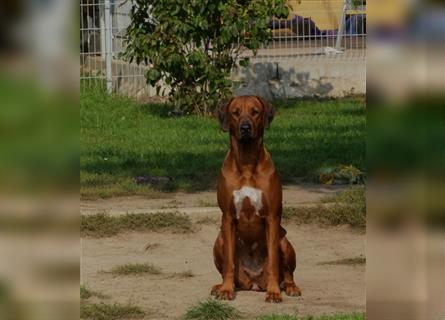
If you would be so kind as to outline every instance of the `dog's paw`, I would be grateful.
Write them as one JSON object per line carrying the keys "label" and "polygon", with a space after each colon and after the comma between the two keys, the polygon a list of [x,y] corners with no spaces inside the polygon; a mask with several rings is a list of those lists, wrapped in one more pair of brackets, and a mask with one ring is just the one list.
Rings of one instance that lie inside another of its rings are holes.
{"label": "dog's paw", "polygon": [[214,285],[211,290],[211,294],[212,296],[216,296],[217,294],[217,293],[221,287],[223,285],[219,284],[218,285]]}
{"label": "dog's paw", "polygon": [[230,288],[226,288],[222,286],[224,285],[219,284],[214,286],[213,287],[211,291],[211,295],[214,296],[219,299],[224,300],[233,300],[234,298],[234,290]]}
{"label": "dog's paw", "polygon": [[284,289],[287,295],[290,296],[301,296],[301,290],[293,283],[289,284],[285,284],[284,286]]}
{"label": "dog's paw", "polygon": [[267,302],[274,303],[278,303],[282,302],[282,297],[280,292],[279,290],[277,291],[267,291],[265,301]]}

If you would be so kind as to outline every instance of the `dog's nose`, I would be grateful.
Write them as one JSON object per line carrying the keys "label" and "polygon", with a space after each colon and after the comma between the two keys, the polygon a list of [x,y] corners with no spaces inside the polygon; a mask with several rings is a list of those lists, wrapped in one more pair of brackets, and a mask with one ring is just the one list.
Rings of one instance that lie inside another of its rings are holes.
{"label": "dog's nose", "polygon": [[243,122],[245,123],[241,123],[240,127],[240,131],[242,134],[246,134],[250,133],[251,129],[251,124],[247,122]]}

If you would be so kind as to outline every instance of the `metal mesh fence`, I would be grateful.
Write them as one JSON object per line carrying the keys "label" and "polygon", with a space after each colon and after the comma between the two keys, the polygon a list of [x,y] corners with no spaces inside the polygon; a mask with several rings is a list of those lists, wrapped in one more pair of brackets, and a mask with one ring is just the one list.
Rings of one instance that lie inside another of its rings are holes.
{"label": "metal mesh fence", "polygon": [[[273,35],[272,40],[262,46],[255,57],[246,51],[245,56],[251,56],[252,63],[259,62],[303,61],[316,59],[331,63],[347,63],[354,62],[365,63],[366,35],[366,0],[290,0],[291,11],[287,19],[271,19],[270,25]],[[126,0],[80,0],[80,74],[82,86],[100,84],[106,86],[109,91],[113,91],[137,97],[148,96],[154,96],[157,92],[147,85],[144,76],[147,66],[128,63],[122,59],[121,54],[124,49],[124,42],[127,27],[130,22],[130,16],[131,2]]]}
{"label": "metal mesh fence", "polygon": [[302,0],[300,1],[289,1],[291,11],[288,19],[273,19],[271,24],[273,39],[260,50],[254,60],[258,60],[263,62],[278,61],[285,59],[334,59],[338,61],[346,62],[356,59],[364,60],[366,45],[366,0],[353,1],[333,0]]}
{"label": "metal mesh fence", "polygon": [[149,95],[155,94],[147,86],[145,82],[144,73],[146,70],[146,66],[139,66],[133,63],[128,63],[122,59],[123,45],[126,33],[126,29],[130,21],[129,13],[131,6],[130,2],[123,0],[114,0],[110,1],[98,0],[81,0],[80,5],[80,18],[81,22],[80,35],[80,60],[81,72],[80,76],[82,86],[87,86],[100,84],[106,86],[109,91],[114,91],[134,96],[142,94]]}

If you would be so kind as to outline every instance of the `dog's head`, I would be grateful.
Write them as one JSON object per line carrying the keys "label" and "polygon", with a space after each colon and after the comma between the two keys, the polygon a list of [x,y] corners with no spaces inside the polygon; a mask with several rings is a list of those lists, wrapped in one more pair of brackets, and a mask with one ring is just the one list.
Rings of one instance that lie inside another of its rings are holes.
{"label": "dog's head", "polygon": [[269,126],[274,117],[275,109],[272,105],[260,97],[254,96],[241,96],[224,99],[218,106],[218,118],[222,128],[225,131],[229,131],[231,135],[235,137],[240,143],[248,143],[257,139],[263,135],[265,129],[269,128]]}

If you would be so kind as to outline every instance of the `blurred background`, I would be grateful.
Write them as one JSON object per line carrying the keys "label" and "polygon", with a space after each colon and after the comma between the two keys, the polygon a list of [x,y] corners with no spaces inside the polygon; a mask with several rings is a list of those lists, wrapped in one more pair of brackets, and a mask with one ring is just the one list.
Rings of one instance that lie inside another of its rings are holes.
{"label": "blurred background", "polygon": [[[0,224],[0,319],[77,319],[79,315],[79,238],[78,234],[79,150],[79,3],[63,0],[9,0],[0,4]],[[367,319],[445,319],[445,263],[445,244],[444,240],[445,210],[445,111],[444,107],[445,77],[445,6],[440,1],[374,0],[367,3],[368,28],[367,49],[367,83],[366,87],[368,115],[367,158],[368,165],[367,198],[368,217],[367,234]],[[356,44],[363,50],[364,43]]]}
{"label": "blurred background", "polygon": [[0,3],[0,209],[0,319],[79,319],[79,252],[78,191],[79,169],[78,48],[75,40],[78,36],[78,5],[70,1],[61,0],[49,1],[7,0]]}
{"label": "blurred background", "polygon": [[367,187],[367,314],[369,319],[445,319],[444,297],[445,245],[444,239],[445,205],[444,201],[445,125],[444,93],[445,79],[445,9],[443,3],[431,1],[375,1],[369,2],[369,32],[367,56],[367,104],[368,108],[367,163],[369,177]]}

